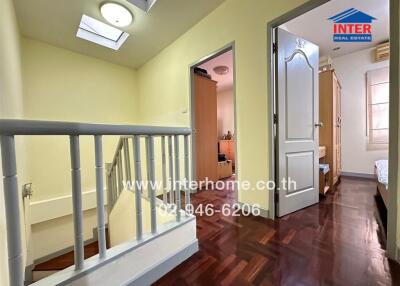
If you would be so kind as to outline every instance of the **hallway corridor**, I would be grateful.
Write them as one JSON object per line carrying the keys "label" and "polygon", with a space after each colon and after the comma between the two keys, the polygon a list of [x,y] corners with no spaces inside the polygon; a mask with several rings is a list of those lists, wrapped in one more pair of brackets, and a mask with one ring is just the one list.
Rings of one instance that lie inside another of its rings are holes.
{"label": "hallway corridor", "polygon": [[[385,237],[378,222],[379,216],[375,201],[376,185],[375,181],[342,177],[342,181],[336,192],[330,192],[318,204],[274,221],[258,217],[224,217],[220,212],[211,217],[197,216],[197,227],[200,251],[157,282],[156,285],[312,285],[400,285],[400,266],[385,256]],[[224,203],[233,203],[235,194],[231,191],[202,191],[192,196],[192,201],[195,207],[199,204],[214,204],[216,209],[220,209]]]}

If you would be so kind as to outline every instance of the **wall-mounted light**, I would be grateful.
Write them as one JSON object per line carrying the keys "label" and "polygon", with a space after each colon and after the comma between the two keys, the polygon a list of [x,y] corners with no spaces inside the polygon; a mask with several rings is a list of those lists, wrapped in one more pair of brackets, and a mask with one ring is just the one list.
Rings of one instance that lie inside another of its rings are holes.
{"label": "wall-mounted light", "polygon": [[131,12],[125,7],[120,4],[112,2],[107,2],[103,4],[102,4],[100,8],[101,13],[105,20],[106,20],[111,24],[118,27],[123,27],[127,26],[131,24],[133,20],[133,16]]}

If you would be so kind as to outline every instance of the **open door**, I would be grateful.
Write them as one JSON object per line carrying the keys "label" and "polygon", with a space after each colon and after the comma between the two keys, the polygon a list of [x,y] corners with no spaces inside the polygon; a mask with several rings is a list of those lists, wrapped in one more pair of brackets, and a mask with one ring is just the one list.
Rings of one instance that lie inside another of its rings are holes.
{"label": "open door", "polygon": [[[278,28],[276,32],[277,47],[276,51],[276,71],[277,113],[277,144],[276,165],[278,184],[277,216],[280,217],[319,202],[319,180],[318,176],[319,166],[319,126],[319,105],[318,101],[319,87],[318,69],[319,65],[319,47],[297,36]],[[294,184],[284,184],[290,179]]]}

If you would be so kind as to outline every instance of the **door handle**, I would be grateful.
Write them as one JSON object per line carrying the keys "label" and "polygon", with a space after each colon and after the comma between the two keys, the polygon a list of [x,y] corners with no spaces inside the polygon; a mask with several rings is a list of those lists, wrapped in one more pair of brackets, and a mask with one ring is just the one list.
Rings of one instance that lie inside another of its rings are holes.
{"label": "door handle", "polygon": [[317,128],[318,127],[322,128],[323,127],[323,123],[321,122],[317,123],[316,122],[314,126]]}

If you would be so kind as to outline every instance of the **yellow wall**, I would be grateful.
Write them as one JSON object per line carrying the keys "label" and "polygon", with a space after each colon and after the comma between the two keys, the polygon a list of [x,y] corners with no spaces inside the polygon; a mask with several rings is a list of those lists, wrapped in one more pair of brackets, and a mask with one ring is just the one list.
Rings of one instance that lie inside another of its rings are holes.
{"label": "yellow wall", "polygon": [[[133,124],[137,115],[137,93],[136,74],[134,70],[52,46],[31,39],[23,38],[22,43],[22,56],[24,87],[24,101],[25,117],[29,119],[67,121],[116,124],[121,123]],[[37,137],[28,139],[27,147],[29,158],[29,167],[34,190],[33,201],[47,199],[71,194],[69,146],[68,137],[57,138],[51,137]],[[83,192],[95,189],[94,154],[93,137],[81,137],[82,188]],[[115,151],[117,138],[105,137],[104,142],[104,153],[106,163],[112,160]]]}
{"label": "yellow wall", "polygon": [[[303,0],[276,1],[254,0],[256,1],[228,0],[138,70],[139,99],[141,120],[147,124],[180,125],[189,126],[190,115],[184,111],[189,109],[189,65],[210,54],[231,42],[235,40],[237,125],[239,180],[248,180],[253,183],[259,180],[268,180],[269,175],[268,164],[268,152],[267,131],[268,127],[267,108],[267,81],[268,77],[267,66],[267,23],[277,17],[303,3]],[[263,209],[268,209],[268,191],[241,191],[239,195],[239,201],[246,203],[259,203]]]}
{"label": "yellow wall", "polygon": [[[127,190],[123,190],[117,200],[109,216],[109,221],[108,223],[111,247],[136,239],[136,216],[135,197],[135,193]],[[142,228],[144,236],[151,233],[151,218],[150,214],[151,212],[150,203],[148,199],[142,198]],[[169,213],[164,209],[157,207],[156,210],[156,220],[158,229],[164,225],[176,222],[176,216]],[[128,228],[126,222],[130,222]]]}
{"label": "yellow wall", "polygon": [[[32,232],[31,236],[32,238],[31,251],[34,259],[39,259],[66,249],[74,245],[73,221],[71,215],[69,215],[32,225]],[[93,230],[97,225],[97,214],[96,209],[91,209],[83,212],[83,238],[85,242],[93,239]]]}
{"label": "yellow wall", "polygon": [[[15,16],[13,4],[11,0],[2,0],[0,3],[0,77],[0,118],[21,118],[23,113],[22,98],[22,84],[20,58],[20,43],[18,27]],[[8,274],[6,230],[4,202],[3,184],[0,183],[0,285],[8,285]],[[24,163],[23,142],[18,138],[17,144],[18,166],[24,168]],[[2,178],[2,170],[0,166],[0,178]],[[23,246],[25,243],[25,238],[23,238]],[[20,174],[20,179],[24,176]]]}
{"label": "yellow wall", "polygon": [[1,39],[0,44],[0,55],[1,59],[0,72],[0,86],[1,90],[0,97],[0,113],[2,118],[21,118],[23,113],[22,94],[22,81],[21,74],[20,51],[20,41],[18,28],[15,17],[12,1],[6,0],[1,2],[0,19],[1,23],[0,32]]}

